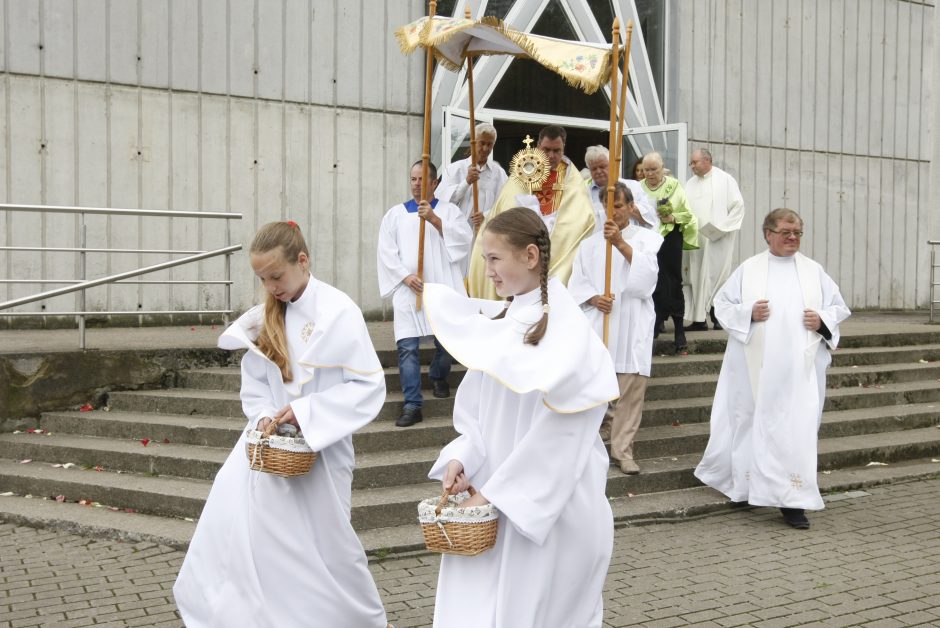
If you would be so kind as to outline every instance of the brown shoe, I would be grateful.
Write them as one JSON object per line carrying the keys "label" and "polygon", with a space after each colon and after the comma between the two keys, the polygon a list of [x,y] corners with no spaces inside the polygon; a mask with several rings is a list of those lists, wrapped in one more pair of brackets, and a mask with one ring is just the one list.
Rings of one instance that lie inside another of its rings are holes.
{"label": "brown shoe", "polygon": [[640,473],[640,468],[634,460],[630,459],[625,459],[620,461],[620,468],[623,473],[627,475],[635,475]]}

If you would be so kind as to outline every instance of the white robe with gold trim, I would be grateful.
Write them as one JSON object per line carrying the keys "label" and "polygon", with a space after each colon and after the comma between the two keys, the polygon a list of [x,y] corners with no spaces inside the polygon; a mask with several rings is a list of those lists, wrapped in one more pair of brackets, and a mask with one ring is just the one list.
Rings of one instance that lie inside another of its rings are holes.
{"label": "white robe with gold trim", "polygon": [[[757,506],[771,506],[818,510],[824,508],[817,484],[817,435],[825,397],[825,372],[832,359],[827,348],[836,349],[839,339],[839,324],[850,315],[837,286],[818,263],[800,254],[780,258],[766,251],[745,261],[737,268],[715,298],[716,315],[729,337],[712,408],[709,443],[694,474],[704,483],[726,494],[732,501],[744,501]],[[832,334],[829,340],[803,326],[803,308],[815,310]],[[751,321],[753,304],[767,298],[771,316],[764,322]]]}
{"label": "white robe with gold trim", "polygon": [[474,557],[444,555],[436,595],[434,626],[440,628],[601,627],[603,611],[602,592],[612,551],[613,521],[605,490],[609,459],[597,432],[609,401],[620,394],[609,354],[587,323],[579,309],[558,279],[549,281],[550,312],[547,333],[537,347],[521,342],[526,329],[543,315],[539,289],[516,297],[502,320],[491,320],[480,313],[480,301],[463,298],[440,285],[427,285],[425,290],[426,308],[435,336],[468,371],[455,396],[454,423],[460,436],[444,448],[428,476],[440,480],[450,459],[460,460],[472,485],[500,511],[496,547]]}
{"label": "white robe with gold trim", "polygon": [[249,469],[244,432],[217,474],[174,588],[176,602],[187,628],[230,627],[306,627],[313,623],[334,628],[384,628],[387,620],[362,547],[351,524],[351,487],[354,459],[351,434],[373,420],[385,399],[384,373],[372,345],[360,310],[345,293],[312,277],[300,298],[287,306],[285,321],[294,381],[283,383],[279,369],[254,345],[263,322],[263,306],[252,307],[221,335],[218,345],[225,350],[248,349],[241,361],[242,384],[240,396],[249,427],[290,403],[307,442],[320,456],[308,474],[285,478]]}

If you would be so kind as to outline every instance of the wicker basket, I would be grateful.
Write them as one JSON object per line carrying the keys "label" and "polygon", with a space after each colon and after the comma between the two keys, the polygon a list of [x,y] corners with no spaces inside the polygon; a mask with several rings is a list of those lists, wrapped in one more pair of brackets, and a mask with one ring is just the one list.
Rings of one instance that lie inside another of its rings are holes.
{"label": "wicker basket", "polygon": [[306,443],[303,438],[295,438],[275,435],[276,423],[272,422],[266,428],[264,432],[251,429],[246,430],[247,443],[246,451],[251,469],[284,477],[292,477],[306,474],[312,467],[318,456]]}
{"label": "wicker basket", "polygon": [[[421,501],[418,506],[419,519],[427,549],[434,552],[472,556],[494,547],[498,528],[498,514],[493,504],[465,509],[458,506],[466,497],[458,499],[462,495],[452,496],[446,492],[439,498],[431,498]],[[477,493],[472,487],[468,490],[470,496]]]}

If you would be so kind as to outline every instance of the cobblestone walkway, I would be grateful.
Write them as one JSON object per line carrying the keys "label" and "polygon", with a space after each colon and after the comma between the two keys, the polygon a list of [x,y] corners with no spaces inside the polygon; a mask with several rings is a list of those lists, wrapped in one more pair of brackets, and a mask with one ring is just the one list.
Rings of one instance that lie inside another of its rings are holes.
{"label": "cobblestone walkway", "polygon": [[[811,516],[812,530],[799,532],[785,526],[776,510],[740,508],[695,520],[618,529],[614,554],[605,590],[606,626],[754,626],[770,628],[789,626],[939,626],[940,617],[940,479],[872,488],[851,496],[840,495],[828,502],[826,511]],[[150,544],[129,544],[0,524],[0,626],[180,626],[170,591],[183,554]],[[371,566],[391,619],[398,628],[430,625],[438,563],[436,556],[394,557]]]}

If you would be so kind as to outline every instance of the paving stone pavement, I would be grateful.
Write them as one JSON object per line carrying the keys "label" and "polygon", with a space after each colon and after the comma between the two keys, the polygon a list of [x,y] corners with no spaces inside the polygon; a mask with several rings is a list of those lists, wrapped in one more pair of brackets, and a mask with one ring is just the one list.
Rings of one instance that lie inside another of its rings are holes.
{"label": "paving stone pavement", "polygon": [[[811,514],[812,530],[799,532],[786,527],[775,509],[732,509],[698,519],[618,529],[613,558],[605,590],[605,626],[752,626],[774,628],[789,626],[940,626],[940,478],[877,487],[854,493],[830,496],[825,512]],[[0,627],[53,626],[180,626],[170,590],[184,554],[148,543],[131,544],[3,524],[0,528]],[[392,620],[398,628],[430,625],[438,565],[436,556],[394,556],[370,566]]]}

